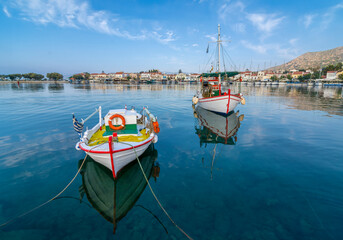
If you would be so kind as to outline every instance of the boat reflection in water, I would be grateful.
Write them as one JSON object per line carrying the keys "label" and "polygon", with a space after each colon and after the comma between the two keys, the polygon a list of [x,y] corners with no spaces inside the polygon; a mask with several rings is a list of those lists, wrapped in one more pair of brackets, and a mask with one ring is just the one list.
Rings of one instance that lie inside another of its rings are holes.
{"label": "boat reflection in water", "polygon": [[[214,144],[213,153],[211,163],[211,180],[212,176],[213,168],[217,151],[217,144],[230,145],[235,145],[237,141],[237,132],[240,126],[240,122],[244,120],[244,114],[239,115],[239,111],[236,112],[232,111],[229,115],[223,116],[207,110],[197,106],[194,110],[194,115],[198,120],[194,130],[199,137],[200,141],[200,147],[206,148],[208,144]],[[201,161],[204,163],[204,156]]]}
{"label": "boat reflection in water", "polygon": [[[82,179],[82,185],[80,188],[80,196],[82,197],[85,193],[89,202],[105,219],[113,224],[113,231],[115,234],[116,225],[129,211],[135,204],[143,192],[147,185],[137,160],[134,161],[119,172],[118,176],[114,181],[112,173],[109,169],[96,162],[89,157],[88,156],[81,171]],[[158,153],[151,145],[140,157],[140,161],[144,171],[148,179],[152,176],[156,179],[159,175],[159,164],[156,162]]]}

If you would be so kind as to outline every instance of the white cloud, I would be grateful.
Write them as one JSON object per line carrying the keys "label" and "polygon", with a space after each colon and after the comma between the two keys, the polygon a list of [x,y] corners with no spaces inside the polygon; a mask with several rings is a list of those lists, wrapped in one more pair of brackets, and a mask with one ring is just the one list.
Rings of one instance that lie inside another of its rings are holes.
{"label": "white cloud", "polygon": [[241,33],[245,33],[246,31],[246,25],[243,23],[239,23],[235,24],[235,26],[234,30],[237,32]]}
{"label": "white cloud", "polygon": [[255,45],[250,43],[250,42],[243,40],[241,42],[243,46],[247,48],[252,50],[261,54],[265,54],[267,52],[267,48],[266,45]]}
{"label": "white cloud", "polygon": [[[253,44],[247,41],[243,40],[242,39],[241,43],[244,47],[252,50],[260,54],[265,54],[270,53],[275,54],[280,57],[290,59],[295,58],[298,54],[299,51],[293,46],[289,47],[285,47],[279,44]],[[292,39],[288,41],[290,44],[294,43],[298,40],[296,39]]]}
{"label": "white cloud", "polygon": [[231,15],[236,14],[240,12],[243,12],[245,8],[245,5],[240,1],[235,2],[231,3],[228,1],[221,5],[221,6],[218,11],[219,18],[222,20],[226,20],[227,18],[233,16]]}
{"label": "white cloud", "polygon": [[247,14],[246,16],[249,21],[255,26],[256,26],[258,30],[267,34],[268,34],[274,30],[282,21],[285,17],[278,17],[274,14],[261,14],[253,13],[251,14]]}
{"label": "white cloud", "polygon": [[153,39],[161,43],[165,44],[175,40],[175,34],[171,31],[164,31],[161,26],[153,31],[149,31],[143,30],[136,34],[132,34],[127,31],[120,30],[120,20],[119,15],[103,10],[94,10],[85,0],[16,0],[18,1],[11,0],[11,6],[20,11],[21,19],[39,24],[45,25],[50,24],[54,24],[61,27],[79,28],[77,29],[86,28],[101,33],[125,38],[135,40]]}
{"label": "white cloud", "polygon": [[299,39],[295,38],[293,38],[289,40],[289,42],[293,47]]}
{"label": "white cloud", "polygon": [[11,15],[6,6],[4,6],[3,9],[3,11],[7,17],[11,17]]}
{"label": "white cloud", "polygon": [[307,14],[309,15],[305,15],[303,21],[305,28],[308,28],[312,23],[315,16],[316,18],[316,14]]}
{"label": "white cloud", "polygon": [[322,21],[321,26],[322,29],[326,29],[330,24],[333,20],[337,11],[341,9],[343,9],[343,3],[340,3],[336,5],[332,7],[331,7],[326,11],[322,17]]}
{"label": "white cloud", "polygon": [[162,34],[155,31],[153,32],[152,33],[152,37],[159,42],[163,44],[166,44],[170,42],[175,41],[175,34],[171,31],[167,31],[166,33]]}
{"label": "white cloud", "polygon": [[205,37],[210,39],[212,41],[217,41],[217,34],[212,34],[214,35],[206,35]]}
{"label": "white cloud", "polygon": [[198,47],[200,45],[195,43],[191,45],[193,46],[191,47]]}

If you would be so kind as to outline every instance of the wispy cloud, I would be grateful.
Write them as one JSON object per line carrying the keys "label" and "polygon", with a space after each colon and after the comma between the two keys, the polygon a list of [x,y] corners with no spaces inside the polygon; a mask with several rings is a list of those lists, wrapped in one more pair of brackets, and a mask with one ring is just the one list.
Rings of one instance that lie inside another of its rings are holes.
{"label": "wispy cloud", "polygon": [[120,29],[120,24],[121,20],[119,15],[103,10],[94,10],[87,1],[77,0],[20,0],[14,1],[14,0],[10,2],[11,7],[19,11],[20,15],[24,20],[44,25],[50,24],[54,24],[60,27],[78,28],[79,29],[86,28],[101,33],[125,38],[135,40],[153,39],[164,44],[175,40],[175,35],[172,31],[164,30],[162,28],[152,31],[141,31],[135,34]]}
{"label": "wispy cloud", "polygon": [[[279,44],[254,44],[245,40],[242,40],[241,43],[244,47],[252,50],[260,54],[264,54],[271,53],[278,55],[280,57],[290,59],[295,58],[298,54],[299,50],[294,47],[285,47]],[[289,42],[292,46],[298,40],[296,39],[290,39]]]}
{"label": "wispy cloud", "polygon": [[258,30],[264,33],[268,34],[272,32],[285,18],[286,17],[279,17],[275,14],[261,14],[254,13],[250,14],[247,14],[247,18],[253,25],[257,27]]}
{"label": "wispy cloud", "polygon": [[200,45],[196,43],[195,43],[191,45],[193,46],[191,47],[198,47]]}
{"label": "wispy cloud", "polygon": [[3,11],[7,17],[11,17],[11,15],[6,6],[4,6],[3,9]]}
{"label": "wispy cloud", "polygon": [[233,25],[233,30],[240,33],[245,33],[246,31],[247,25],[251,24],[252,25],[257,28],[258,31],[265,35],[270,35],[273,30],[280,24],[281,24],[285,17],[274,13],[264,14],[266,13],[257,13],[248,9],[246,5],[241,1],[226,1],[219,7],[218,14],[221,21],[229,22],[232,27]]}
{"label": "wispy cloud", "polygon": [[241,43],[243,46],[256,52],[261,54],[265,54],[267,51],[267,46],[265,45],[252,44],[249,42],[245,40],[242,40]]}
{"label": "wispy cloud", "polygon": [[293,38],[289,40],[289,42],[293,47],[299,39],[297,38]]}
{"label": "wispy cloud", "polygon": [[217,34],[213,34],[211,35],[206,35],[205,37],[211,40],[212,41],[217,41]]}
{"label": "wispy cloud", "polygon": [[303,23],[306,29],[307,28],[312,24],[312,23],[314,19],[317,15],[315,14],[307,14],[309,15],[305,15],[303,19]]}
{"label": "wispy cloud", "polygon": [[218,11],[219,16],[220,20],[225,20],[229,17],[227,16],[232,16],[234,13],[235,15],[240,12],[244,12],[245,7],[244,3],[240,1],[235,2],[225,1],[220,7]]}
{"label": "wispy cloud", "polygon": [[167,31],[166,33],[162,34],[158,32],[154,31],[153,33],[152,31],[152,38],[153,38],[159,42],[163,44],[168,44],[166,43],[172,42],[176,40],[175,37],[175,33],[174,35],[173,31]]}
{"label": "wispy cloud", "polygon": [[343,2],[340,3],[331,7],[326,11],[322,17],[322,21],[321,26],[322,29],[326,29],[330,24],[333,20],[336,14],[336,12],[342,9],[343,9]]}

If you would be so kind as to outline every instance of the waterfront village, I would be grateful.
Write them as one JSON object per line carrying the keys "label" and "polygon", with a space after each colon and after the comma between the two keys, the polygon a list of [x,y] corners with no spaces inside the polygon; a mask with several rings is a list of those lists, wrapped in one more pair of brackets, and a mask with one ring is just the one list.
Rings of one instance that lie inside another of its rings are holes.
{"label": "waterfront village", "polygon": [[[163,73],[158,70],[154,69],[145,72],[133,73],[122,72],[106,73],[103,71],[100,73],[90,73],[86,72],[75,74],[69,77],[69,81],[66,77],[59,73],[50,73],[46,74],[46,78],[41,74],[32,73],[22,74],[18,74],[0,75],[0,80],[5,81],[14,81],[51,80],[58,81],[62,80],[73,82],[85,82],[83,81],[99,83],[101,82],[114,83],[136,82],[149,83],[169,83],[188,82],[193,83],[200,82],[200,78],[201,74],[197,73],[184,73],[180,69],[178,73]],[[288,71],[280,70],[274,71],[270,70],[256,71],[250,71],[247,69],[246,71],[238,72],[234,77],[226,78],[224,74],[223,80],[232,82],[236,81],[249,82],[297,82],[310,82],[319,81],[331,83],[334,82],[343,82],[343,70],[342,63],[335,65],[330,65],[320,71],[306,70],[296,70],[296,69]]]}
{"label": "waterfront village", "polygon": [[[227,79],[231,81],[236,81],[255,82],[259,81],[262,82],[264,81],[269,82],[282,81],[287,82],[291,81],[300,82],[316,79],[320,79],[330,81],[342,79],[343,75],[343,71],[326,71],[326,75],[321,75],[315,72],[310,70],[302,71],[296,70],[286,71],[257,71],[255,72],[247,70],[248,71],[240,72],[235,76]],[[201,74],[195,73],[188,74],[180,72],[177,74],[172,74],[162,73],[156,70],[156,71],[136,73],[127,73],[123,72],[109,73],[92,73],[87,76],[87,73],[82,73],[74,75],[69,79],[73,80],[71,81],[88,79],[90,82],[123,81],[137,80],[144,81],[154,81],[158,82],[171,81],[175,80],[181,82],[196,82],[200,81]]]}

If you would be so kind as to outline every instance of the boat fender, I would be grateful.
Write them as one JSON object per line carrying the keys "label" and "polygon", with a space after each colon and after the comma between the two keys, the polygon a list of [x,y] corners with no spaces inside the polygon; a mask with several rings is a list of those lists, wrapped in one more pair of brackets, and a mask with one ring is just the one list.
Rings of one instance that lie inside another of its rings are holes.
{"label": "boat fender", "polygon": [[[118,114],[113,114],[115,115],[112,115],[109,119],[108,123],[110,128],[113,130],[120,130],[124,128],[125,124],[125,119],[122,115]],[[120,126],[116,127],[112,124],[112,120],[115,118],[120,118],[122,120],[122,124]]]}
{"label": "boat fender", "polygon": [[160,132],[160,130],[159,125],[157,121],[153,122],[154,131],[156,134]]}
{"label": "boat fender", "polygon": [[241,104],[244,105],[245,105],[246,102],[244,97],[241,97]]}
{"label": "boat fender", "polygon": [[155,135],[153,141],[153,143],[157,143],[158,141],[158,137],[159,136]]}
{"label": "boat fender", "polygon": [[198,102],[198,99],[195,95],[192,100],[192,101],[195,106]]}
{"label": "boat fender", "polygon": [[77,142],[75,146],[75,149],[79,151],[80,150],[82,149],[79,147],[80,142]]}

